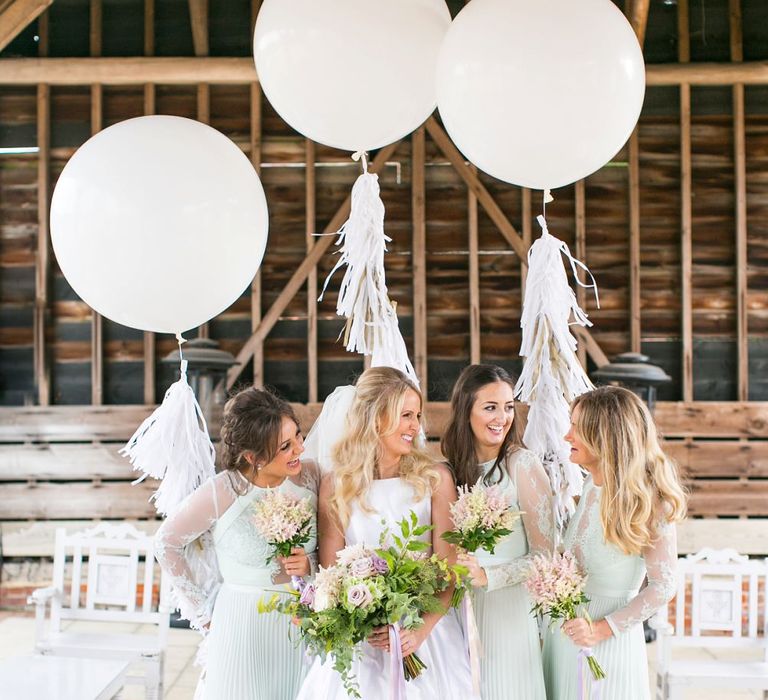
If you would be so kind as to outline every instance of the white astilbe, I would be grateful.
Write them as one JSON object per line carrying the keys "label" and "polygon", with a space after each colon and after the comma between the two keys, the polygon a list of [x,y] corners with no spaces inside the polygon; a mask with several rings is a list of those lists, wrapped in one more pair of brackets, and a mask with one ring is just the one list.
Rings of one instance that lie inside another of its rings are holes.
{"label": "white astilbe", "polygon": [[339,229],[340,258],[325,281],[320,301],[331,278],[336,271],[346,266],[337,301],[337,314],[347,319],[344,335],[345,350],[372,356],[372,366],[389,366],[401,370],[417,384],[416,375],[399,328],[396,311],[389,298],[385,279],[384,258],[387,242],[392,241],[384,232],[384,205],[381,199],[377,174],[369,173],[363,155],[363,171],[352,188],[350,217]]}
{"label": "white astilbe", "polygon": [[570,446],[563,440],[570,426],[569,405],[575,397],[594,388],[576,356],[577,341],[570,331],[570,323],[586,326],[592,325],[579,305],[569,284],[561,255],[567,256],[575,275],[577,267],[586,268],[583,264],[573,258],[566,244],[549,234],[544,217],[538,216],[543,235],[531,245],[528,256],[529,266],[521,321],[522,333],[521,355],[526,359],[516,387],[516,396],[530,406],[524,440],[525,445],[539,457],[547,470],[554,494],[554,510],[559,530],[574,508],[573,497],[581,493],[583,475],[579,467],[570,462]]}

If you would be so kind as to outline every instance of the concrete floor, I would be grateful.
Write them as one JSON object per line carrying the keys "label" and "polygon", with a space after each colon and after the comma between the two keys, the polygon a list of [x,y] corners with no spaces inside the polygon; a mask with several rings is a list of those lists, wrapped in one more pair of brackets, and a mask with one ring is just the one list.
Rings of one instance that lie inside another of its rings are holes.
{"label": "concrete floor", "polygon": [[[165,668],[165,700],[192,700],[200,670],[193,664],[200,636],[188,630],[170,629]],[[0,661],[11,656],[32,651],[34,638],[34,618],[18,613],[0,613]],[[692,689],[684,697],[689,700],[762,700],[763,696],[760,691],[731,691]],[[740,658],[730,650],[697,650],[685,658],[711,659]],[[120,696],[121,700],[144,700],[143,687],[128,685]],[[131,633],[140,631],[141,625],[113,625],[114,633]],[[652,689],[654,684],[655,644],[650,644],[648,649]],[[70,622],[71,629],[84,631],[90,623]]]}

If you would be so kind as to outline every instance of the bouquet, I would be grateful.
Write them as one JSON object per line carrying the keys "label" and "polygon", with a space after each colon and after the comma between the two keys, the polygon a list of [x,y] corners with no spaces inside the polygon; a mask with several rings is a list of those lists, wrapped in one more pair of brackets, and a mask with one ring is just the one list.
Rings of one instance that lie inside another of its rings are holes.
{"label": "bouquet", "polygon": [[[463,486],[458,489],[458,499],[450,507],[452,519],[456,529],[443,533],[443,539],[471,553],[479,549],[484,549],[492,554],[499,541],[511,534],[513,525],[520,516],[522,512],[511,510],[498,485],[487,486],[479,482],[472,487]],[[464,583],[456,587],[450,604],[455,607],[459,605],[466,589]]]}
{"label": "bouquet", "polygon": [[[287,557],[291,555],[293,548],[303,546],[311,537],[311,526],[315,513],[309,498],[298,498],[290,494],[270,489],[263,499],[254,504],[253,511],[253,522],[257,530],[266,542],[275,549],[267,560],[267,564],[277,556]],[[300,577],[292,576],[293,587],[299,586]]]}
{"label": "bouquet", "polygon": [[347,547],[338,553],[336,565],[320,569],[313,583],[305,585],[300,590],[288,592],[288,600],[278,594],[259,604],[259,612],[279,611],[296,619],[309,653],[325,658],[329,652],[333,657],[334,669],[340,674],[347,694],[360,698],[358,686],[351,670],[356,645],[368,638],[374,629],[386,625],[390,626],[390,650],[398,677],[393,676],[393,682],[415,679],[426,667],[416,654],[411,654],[399,663],[400,652],[398,626],[412,630],[423,624],[422,614],[444,610],[438,595],[449,587],[456,575],[451,566],[437,555],[427,556],[429,543],[418,539],[430,530],[432,526],[419,526],[415,513],[411,512],[410,517],[399,522],[399,532],[391,537],[392,545],[386,545],[391,533],[386,529],[381,535],[379,548],[373,549],[361,544]]}
{"label": "bouquet", "polygon": [[[583,590],[587,577],[580,572],[575,558],[571,552],[543,554],[535,555],[532,560],[531,571],[525,585],[534,602],[532,613],[549,616],[552,621],[559,619],[570,620],[577,617],[577,607],[586,605],[589,601]],[[589,667],[595,680],[600,680],[606,677],[605,672],[588,649],[586,654]],[[587,619],[592,623],[585,608],[583,611]]]}

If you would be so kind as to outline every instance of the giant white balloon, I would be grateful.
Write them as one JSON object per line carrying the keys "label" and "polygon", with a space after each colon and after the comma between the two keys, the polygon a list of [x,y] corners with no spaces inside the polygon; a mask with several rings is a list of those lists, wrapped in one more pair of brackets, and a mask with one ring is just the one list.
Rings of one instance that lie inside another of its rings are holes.
{"label": "giant white balloon", "polygon": [[420,126],[436,106],[435,74],[438,51],[452,19],[444,0],[265,0],[257,19],[254,36],[254,57],[261,85],[272,106],[289,125],[310,139],[329,146],[352,151],[374,149],[396,141]]}
{"label": "giant white balloon", "polygon": [[536,189],[556,188],[578,180],[600,168],[620,150],[636,124],[644,98],[645,74],[642,53],[631,26],[610,0],[472,0],[456,17],[446,37],[438,60],[437,83],[439,113],[450,136],[466,157],[485,172],[507,182]]}
{"label": "giant white balloon", "polygon": [[230,306],[251,282],[262,260],[267,239],[268,215],[263,188],[251,163],[231,140],[211,127],[189,119],[169,116],[146,116],[115,124],[95,135],[79,148],[63,169],[54,192],[51,207],[52,244],[62,272],[76,293],[97,312],[123,325],[148,331],[176,333],[198,326]]}

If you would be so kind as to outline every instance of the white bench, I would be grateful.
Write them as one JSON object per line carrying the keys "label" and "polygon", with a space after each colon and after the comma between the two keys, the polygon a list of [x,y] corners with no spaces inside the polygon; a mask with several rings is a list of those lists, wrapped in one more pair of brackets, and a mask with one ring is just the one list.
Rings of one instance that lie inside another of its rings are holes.
{"label": "white bench", "polygon": [[[768,691],[768,617],[765,611],[760,615],[759,592],[768,590],[768,559],[751,560],[731,549],[717,550],[707,548],[678,561],[676,608],[674,624],[669,623],[666,605],[650,623],[658,632],[656,700],[679,700],[687,688],[755,689]],[[690,660],[673,657],[675,648],[704,648],[733,649],[756,658],[740,660]],[[686,622],[686,609],[690,610],[690,626]],[[744,584],[746,584],[746,598],[744,602]]]}
{"label": "white bench", "polygon": [[[125,683],[140,683],[145,686],[146,699],[161,700],[163,693],[163,666],[170,611],[164,606],[165,593],[161,582],[160,604],[153,606],[154,575],[160,570],[155,564],[153,538],[126,524],[101,523],[81,533],[68,534],[62,529],[57,530],[54,558],[53,586],[34,591],[28,602],[36,605],[35,649],[37,654],[123,662],[142,673],[125,676]],[[151,626],[152,633],[116,633],[114,623],[128,623]],[[78,630],[76,624],[61,624],[89,621],[87,632]],[[46,612],[50,604],[50,623],[46,626]]]}
{"label": "white bench", "polygon": [[0,692],[4,698],[11,700],[111,700],[124,688],[129,661],[60,657],[35,654],[29,654],[8,658],[0,664]]}

